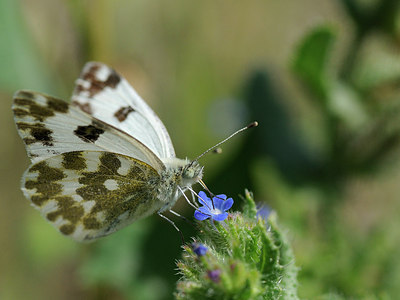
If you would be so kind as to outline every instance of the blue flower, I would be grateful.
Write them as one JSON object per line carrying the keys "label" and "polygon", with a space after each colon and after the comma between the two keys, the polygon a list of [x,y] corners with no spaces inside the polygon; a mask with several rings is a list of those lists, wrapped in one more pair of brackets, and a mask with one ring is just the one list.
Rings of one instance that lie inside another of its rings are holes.
{"label": "blue flower", "polygon": [[271,209],[268,205],[260,203],[258,203],[257,206],[257,212],[256,216],[257,218],[261,218],[265,220],[267,220],[272,210]]}
{"label": "blue flower", "polygon": [[200,207],[195,211],[194,216],[197,220],[201,221],[210,218],[216,221],[221,221],[225,220],[228,216],[227,210],[231,208],[234,202],[232,198],[227,198],[227,196],[223,194],[219,195],[213,197],[212,202],[209,197],[206,196],[205,192],[201,191],[200,190],[198,199],[199,203],[204,206]]}
{"label": "blue flower", "polygon": [[208,249],[205,245],[198,243],[192,243],[192,248],[196,255],[200,257],[200,256],[204,256],[207,253]]}

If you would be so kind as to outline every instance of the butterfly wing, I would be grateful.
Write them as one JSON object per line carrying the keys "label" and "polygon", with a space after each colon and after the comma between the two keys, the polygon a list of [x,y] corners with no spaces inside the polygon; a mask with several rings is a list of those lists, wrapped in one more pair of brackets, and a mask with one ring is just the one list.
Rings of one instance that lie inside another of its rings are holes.
{"label": "butterfly wing", "polygon": [[26,146],[28,154],[33,163],[63,153],[79,150],[97,150],[113,152],[123,154],[140,160],[150,165],[158,171],[164,168],[163,163],[144,145],[136,139],[105,123],[92,117],[81,110],[68,104],[62,100],[44,94],[27,91],[20,91],[15,94],[12,108],[14,113],[15,122],[19,133]]}
{"label": "butterfly wing", "polygon": [[24,175],[22,182],[22,189],[26,197],[31,200],[33,206],[41,212],[42,216],[50,222],[62,233],[78,241],[83,241],[95,239],[110,234],[140,218],[145,217],[159,210],[164,205],[157,197],[157,189],[160,177],[156,170],[149,165],[130,157],[120,154],[98,151],[76,151],[53,156],[31,165]]}
{"label": "butterfly wing", "polygon": [[166,158],[175,157],[174,149],[167,131],[162,122],[153,111],[141,98],[126,80],[109,67],[104,64],[96,62],[89,62],[84,67],[79,79],[76,82],[76,86],[72,98],[72,104],[78,107],[96,118],[117,128],[136,138],[153,152],[160,158]]}

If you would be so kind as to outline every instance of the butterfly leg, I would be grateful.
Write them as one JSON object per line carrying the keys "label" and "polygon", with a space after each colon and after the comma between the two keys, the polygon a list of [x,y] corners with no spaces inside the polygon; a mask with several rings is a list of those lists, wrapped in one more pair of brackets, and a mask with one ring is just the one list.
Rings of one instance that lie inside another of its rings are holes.
{"label": "butterfly leg", "polygon": [[196,200],[196,198],[194,192],[193,193],[192,189],[189,190],[191,194],[191,199],[193,204],[198,208],[199,206]]}
{"label": "butterfly leg", "polygon": [[165,220],[169,222],[179,233],[181,238],[182,244],[182,245],[186,243],[185,242],[183,234],[180,229],[176,226],[174,222],[165,216],[159,211],[157,214]]}
{"label": "butterfly leg", "polygon": [[188,223],[188,224],[193,225],[194,225],[194,223],[185,217],[176,212],[172,210],[169,210],[169,212],[182,219]]}
{"label": "butterfly leg", "polygon": [[[199,207],[195,201],[194,204],[190,201],[184,192],[181,187],[178,186],[178,188],[184,197],[188,204],[194,208],[195,209],[197,209]],[[193,192],[191,188],[189,188],[189,189],[192,193],[193,195]]]}

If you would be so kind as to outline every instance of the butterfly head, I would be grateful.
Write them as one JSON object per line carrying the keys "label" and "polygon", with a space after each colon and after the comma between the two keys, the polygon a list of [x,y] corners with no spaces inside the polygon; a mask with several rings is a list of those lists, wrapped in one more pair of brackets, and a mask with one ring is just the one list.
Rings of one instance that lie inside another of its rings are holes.
{"label": "butterfly head", "polygon": [[205,167],[201,166],[196,160],[188,163],[182,168],[182,174],[181,172],[182,182],[182,186],[185,187],[190,186],[195,183],[202,179],[203,173],[203,168]]}
{"label": "butterfly head", "polygon": [[199,181],[203,176],[203,169],[204,167],[200,165],[197,161],[197,159],[186,164],[182,169],[182,174],[181,172],[182,179],[181,186],[183,187],[187,187],[192,185]]}
{"label": "butterfly head", "polygon": [[193,185],[201,180],[203,175],[203,166],[200,165],[197,160],[190,161],[187,159],[169,158],[171,159],[164,159],[163,161],[166,167],[165,174],[166,177],[174,177],[173,181],[177,183],[180,187],[184,189]]}

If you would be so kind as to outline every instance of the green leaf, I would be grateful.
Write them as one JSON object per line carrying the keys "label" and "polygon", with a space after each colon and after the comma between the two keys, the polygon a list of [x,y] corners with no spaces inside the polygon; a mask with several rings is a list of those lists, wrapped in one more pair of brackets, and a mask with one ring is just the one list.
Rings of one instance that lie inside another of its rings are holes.
{"label": "green leaf", "polygon": [[347,128],[354,132],[360,129],[364,125],[366,124],[369,119],[368,114],[359,97],[355,90],[350,86],[338,80],[337,81],[333,80],[327,102],[328,107],[327,108],[331,114],[335,116],[339,119],[345,124]]}
{"label": "green leaf", "polygon": [[293,64],[293,70],[302,81],[306,87],[316,99],[318,99],[323,106],[324,110],[329,116],[334,117],[342,122],[351,131],[357,130],[366,123],[368,119],[368,115],[363,106],[356,91],[347,84],[339,80],[336,75],[330,67],[331,55],[333,46],[336,36],[331,27],[323,26],[315,29],[304,38],[297,50]]}
{"label": "green leaf", "polygon": [[[376,35],[365,40],[362,46],[362,48],[357,58],[357,62],[351,76],[352,81],[358,89],[365,93],[371,93],[372,90],[379,87],[388,89],[391,85],[395,87],[398,83],[400,76],[400,63],[398,49],[383,35]],[[394,89],[396,94],[398,90]],[[381,93],[377,94],[380,96]]]}
{"label": "green leaf", "polygon": [[257,218],[256,217],[257,213],[257,209],[253,199],[253,194],[249,191],[246,188],[245,193],[245,198],[241,198],[245,201],[244,203],[243,210],[243,214],[247,217],[251,219]]}
{"label": "green leaf", "polygon": [[332,28],[327,26],[323,26],[315,29],[302,40],[295,54],[292,66],[293,70],[311,92],[318,98],[326,99],[328,94],[329,82],[331,79],[331,75],[328,68],[332,49],[336,36]]}

